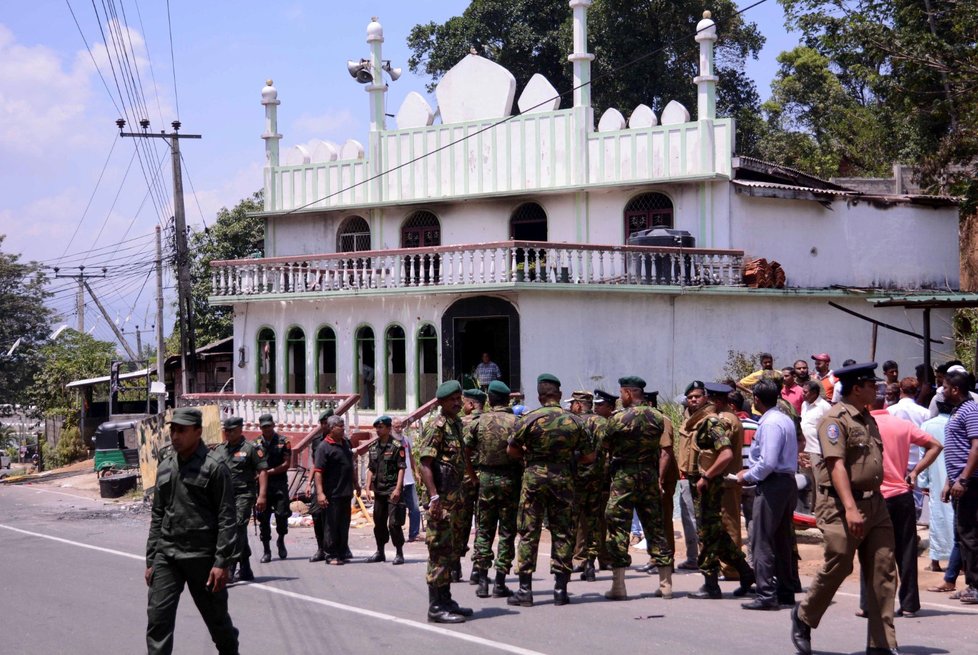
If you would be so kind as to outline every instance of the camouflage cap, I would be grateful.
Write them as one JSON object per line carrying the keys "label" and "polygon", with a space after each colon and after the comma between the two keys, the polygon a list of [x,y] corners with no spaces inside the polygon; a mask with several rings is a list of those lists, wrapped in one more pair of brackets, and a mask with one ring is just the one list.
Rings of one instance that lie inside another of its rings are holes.
{"label": "camouflage cap", "polygon": [[275,422],[274,417],[270,414],[264,414],[259,417],[258,422],[261,427],[269,426],[274,426]]}
{"label": "camouflage cap", "polygon": [[573,401],[589,402],[587,403],[593,402],[594,398],[593,393],[583,390],[577,390],[572,392],[571,397]]}
{"label": "camouflage cap", "polygon": [[334,411],[333,408],[329,408],[321,413],[319,416],[318,421],[321,423],[325,421],[330,417],[334,415]]}
{"label": "camouflage cap", "polygon": [[505,395],[508,396],[511,392],[510,388],[503,382],[498,380],[493,380],[488,386],[488,391],[495,394]]}
{"label": "camouflage cap", "polygon": [[377,427],[379,425],[385,425],[389,427],[392,425],[392,418],[387,415],[382,415],[377,418],[373,423],[373,427]]}
{"label": "camouflage cap", "polygon": [[561,384],[560,380],[555,376],[551,374],[547,373],[543,373],[538,376],[537,381],[538,384],[546,382],[553,383],[559,387]]}
{"label": "camouflage cap", "polygon": [[479,389],[467,389],[463,391],[463,397],[467,398],[484,403],[487,397],[485,393]]}
{"label": "camouflage cap", "polygon": [[645,380],[637,376],[627,376],[619,378],[618,383],[620,387],[627,388],[645,389],[646,384]]}
{"label": "camouflage cap", "polygon": [[191,426],[202,426],[202,414],[200,409],[193,407],[183,407],[174,409],[169,423],[178,425]]}
{"label": "camouflage cap", "polygon": [[450,380],[442,383],[436,390],[435,395],[438,400],[442,400],[456,393],[461,393],[462,389],[461,384],[456,380]]}
{"label": "camouflage cap", "polygon": [[236,416],[232,416],[225,419],[222,424],[223,429],[228,430],[243,427],[243,418]]}

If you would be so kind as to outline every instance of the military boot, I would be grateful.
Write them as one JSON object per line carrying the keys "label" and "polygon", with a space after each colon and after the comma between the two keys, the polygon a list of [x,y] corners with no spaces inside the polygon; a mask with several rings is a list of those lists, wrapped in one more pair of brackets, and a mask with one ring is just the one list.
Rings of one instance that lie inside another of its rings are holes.
{"label": "military boot", "polygon": [[582,581],[593,582],[596,580],[596,574],[594,560],[589,558],[585,563],[583,571],[580,578]]}
{"label": "military boot", "polygon": [[732,593],[736,597],[741,597],[750,593],[751,589],[755,582],[755,576],[753,571],[744,558],[735,565],[739,576],[740,586]]}
{"label": "military boot", "polygon": [[241,581],[253,581],[255,576],[254,575],[250,565],[250,558],[245,557],[241,560],[239,568],[238,579]]}
{"label": "military boot", "polygon": [[719,586],[717,572],[712,573],[704,573],[705,582],[703,586],[697,591],[689,594],[689,597],[695,599],[722,599],[722,592]]}
{"label": "military boot", "polygon": [[277,547],[278,555],[280,559],[286,559],[288,554],[285,544],[285,534],[280,534],[277,539]]}
{"label": "military boot", "polygon": [[673,567],[671,566],[658,566],[659,582],[659,587],[654,596],[666,599],[673,599],[672,582],[672,577]]}
{"label": "military boot", "polygon": [[383,547],[379,547],[377,551],[365,560],[367,563],[371,563],[386,562],[386,556]]}
{"label": "military boot", "polygon": [[320,562],[326,560],[325,554],[322,549],[317,549],[313,556],[309,558],[309,562]]}
{"label": "military boot", "polygon": [[403,553],[402,548],[398,547],[396,549],[395,557],[393,561],[393,565],[401,565],[405,563],[405,561]]}
{"label": "military boot", "polygon": [[484,570],[481,571],[477,571],[478,579],[477,583],[476,596],[480,598],[489,598],[489,589],[488,572]]}
{"label": "military boot", "polygon": [[505,585],[506,576],[506,572],[500,571],[497,570],[492,592],[492,597],[495,598],[509,597],[513,595],[513,592]]}
{"label": "military boot", "polygon": [[454,614],[464,617],[471,617],[474,613],[471,608],[462,607],[452,598],[450,585],[446,585],[441,588],[441,602],[443,607],[448,611]]}
{"label": "military boot", "polygon": [[625,575],[625,567],[614,567],[612,571],[613,573],[613,580],[611,589],[604,594],[607,599],[612,600],[627,600],[627,595],[624,577]]}
{"label": "military boot", "polygon": [[457,561],[452,569],[451,576],[451,582],[460,582],[462,579],[462,571],[461,562]]}
{"label": "military boot", "polygon": [[263,554],[259,561],[263,564],[271,561],[270,541],[266,540],[262,540],[263,548]]}
{"label": "military boot", "polygon": [[428,585],[429,589],[429,606],[427,616],[428,622],[453,624],[465,622],[465,617],[455,614],[445,609],[441,602],[441,589],[433,585]]}
{"label": "military boot", "polygon": [[553,595],[555,607],[569,604],[569,597],[567,591],[567,586],[570,577],[570,573],[557,573],[555,576],[555,583]]}
{"label": "military boot", "polygon": [[532,573],[519,573],[519,589],[511,596],[507,600],[507,604],[516,606],[533,607],[532,583]]}
{"label": "military boot", "polygon": [[479,584],[480,578],[480,572],[474,564],[470,573],[469,582],[470,585],[475,585]]}

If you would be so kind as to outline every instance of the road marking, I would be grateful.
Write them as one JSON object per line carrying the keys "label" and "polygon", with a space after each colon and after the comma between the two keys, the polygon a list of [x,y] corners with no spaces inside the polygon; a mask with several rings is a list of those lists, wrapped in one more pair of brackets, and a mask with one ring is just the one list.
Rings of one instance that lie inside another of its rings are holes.
{"label": "road marking", "polygon": [[[545,655],[544,653],[488,639],[451,630],[433,625],[323,599],[270,586],[264,583],[249,583],[245,585],[237,585],[235,589],[254,589],[339,610],[401,625],[518,655]],[[0,528],[30,536],[136,560],[144,562],[146,557],[112,549],[97,546],[0,524]]]}
{"label": "road marking", "polygon": [[[956,605],[945,604],[925,601],[921,601],[921,605],[944,609],[954,610],[969,613],[978,614],[978,608],[963,603]],[[860,598],[860,594],[838,591],[836,595],[845,596],[858,599]]]}
{"label": "road marking", "polygon": [[38,493],[45,493],[61,495],[73,498],[88,500],[94,502],[100,502],[100,499],[96,499],[86,496],[78,494],[74,494],[31,486],[27,486],[9,485],[8,488],[21,490]]}

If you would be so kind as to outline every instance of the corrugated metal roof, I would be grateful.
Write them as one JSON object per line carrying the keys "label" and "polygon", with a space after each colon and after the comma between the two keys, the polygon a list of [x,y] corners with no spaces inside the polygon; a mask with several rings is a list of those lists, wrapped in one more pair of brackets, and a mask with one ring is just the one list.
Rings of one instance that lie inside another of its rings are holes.
{"label": "corrugated metal roof", "polygon": [[855,196],[862,195],[857,192],[828,189],[785,184],[752,180],[733,180],[731,183],[738,186],[792,191],[805,192],[822,195],[843,196]]}
{"label": "corrugated metal roof", "polygon": [[[71,381],[65,387],[72,388],[86,386],[102,383],[106,383],[110,381],[110,376],[103,376],[101,377]],[[144,377],[156,369],[142,369],[137,371],[125,373],[120,373],[119,380],[126,380],[140,377]]]}
{"label": "corrugated metal roof", "polygon": [[905,294],[871,298],[866,300],[871,304],[878,307],[895,306],[917,308],[951,308],[978,307],[978,293],[955,293],[924,292],[915,294]]}

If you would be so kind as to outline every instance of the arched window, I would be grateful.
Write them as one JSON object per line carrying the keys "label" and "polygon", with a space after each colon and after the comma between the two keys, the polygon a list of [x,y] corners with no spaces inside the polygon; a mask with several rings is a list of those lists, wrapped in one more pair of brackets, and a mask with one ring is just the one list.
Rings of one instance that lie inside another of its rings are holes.
{"label": "arched window", "polygon": [[512,240],[521,241],[547,241],[548,236],[547,225],[547,215],[541,206],[534,202],[521,204],[512,214],[510,221],[510,234]]}
{"label": "arched window", "polygon": [[277,349],[274,331],[270,328],[263,328],[258,332],[256,349],[257,359],[257,393],[272,394],[276,392],[276,373]]}
{"label": "arched window", "polygon": [[355,391],[361,395],[360,405],[361,409],[371,409],[375,408],[376,380],[375,342],[373,329],[368,326],[362,326],[355,332],[355,368],[356,384]]}
{"label": "arched window", "polygon": [[337,238],[337,252],[353,252],[370,250],[371,246],[371,238],[369,225],[365,219],[359,216],[352,216],[345,219],[338,229]]}
{"label": "arched window", "polygon": [[393,410],[405,410],[407,406],[406,393],[407,389],[406,380],[406,336],[403,328],[395,324],[387,328],[386,337],[386,409]]}
{"label": "arched window", "polygon": [[417,369],[418,391],[417,403],[421,405],[434,397],[438,384],[438,338],[434,325],[427,324],[420,329],[417,336]]}
{"label": "arched window", "polygon": [[673,228],[673,204],[669,197],[661,193],[646,193],[638,196],[629,201],[624,210],[625,233],[625,241],[637,231],[661,227],[666,228]]}
{"label": "arched window", "polygon": [[317,393],[335,393],[337,381],[336,350],[336,339],[334,330],[330,327],[322,327],[317,334]]}
{"label": "arched window", "polygon": [[287,334],[286,353],[286,393],[306,394],[306,351],[305,336],[303,330],[298,327],[292,327]]}
{"label": "arched window", "polygon": [[401,229],[401,248],[435,247],[440,245],[440,223],[436,215],[428,211],[418,211],[411,214],[405,221]]}

